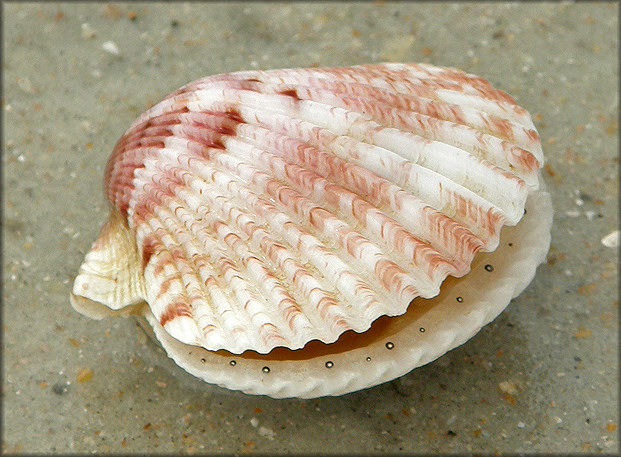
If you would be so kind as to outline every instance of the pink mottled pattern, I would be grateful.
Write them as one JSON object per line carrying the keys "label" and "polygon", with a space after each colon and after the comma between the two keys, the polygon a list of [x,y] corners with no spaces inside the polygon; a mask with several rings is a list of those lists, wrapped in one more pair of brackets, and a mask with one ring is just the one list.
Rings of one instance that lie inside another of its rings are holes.
{"label": "pink mottled pattern", "polygon": [[378,316],[403,314],[414,297],[434,297],[446,276],[465,276],[477,251],[495,249],[502,225],[518,223],[530,187],[537,185],[536,173],[544,162],[539,137],[527,112],[508,95],[481,78],[455,70],[420,64],[380,64],[343,68],[248,71],[202,78],[177,90],[140,116],[116,144],[105,170],[106,197],[125,216],[136,237],[151,310],[171,335],[184,342],[215,350],[267,352],[278,345],[298,349],[314,338],[333,343],[345,330],[365,331]]}

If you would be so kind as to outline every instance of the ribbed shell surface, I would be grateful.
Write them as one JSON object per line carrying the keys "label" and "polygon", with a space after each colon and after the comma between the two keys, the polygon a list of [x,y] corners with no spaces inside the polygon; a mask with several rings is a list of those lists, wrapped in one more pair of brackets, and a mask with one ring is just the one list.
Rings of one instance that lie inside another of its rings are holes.
{"label": "ribbed shell surface", "polygon": [[539,138],[528,113],[504,92],[494,89],[486,80],[459,71],[422,64],[381,64],[339,68],[317,68],[242,72],[206,77],[175,91],[138,118],[117,143],[105,169],[105,189],[115,215],[108,224],[123,225],[123,240],[136,240],[122,276],[133,283],[119,286],[132,291],[125,299],[118,291],[106,300],[87,291],[101,259],[101,242],[93,245],[73,292],[117,309],[143,298],[166,332],[183,343],[238,353],[249,350],[265,353],[278,346],[299,349],[312,339],[333,343],[346,330],[365,331],[378,316],[403,314],[414,297],[435,297],[446,275],[465,276],[477,250],[495,250],[503,224],[518,224],[529,192],[537,188],[537,172],[544,162]]}

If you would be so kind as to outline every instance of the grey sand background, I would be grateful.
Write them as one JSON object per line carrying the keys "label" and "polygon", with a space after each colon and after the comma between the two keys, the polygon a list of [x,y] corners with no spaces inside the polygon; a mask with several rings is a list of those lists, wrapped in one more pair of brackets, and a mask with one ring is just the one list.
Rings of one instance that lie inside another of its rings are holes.
{"label": "grey sand background", "polygon": [[[6,453],[140,453],[366,452],[486,452],[618,453],[618,342],[617,249],[604,246],[600,239],[618,228],[618,5],[614,3],[271,3],[7,3],[2,4],[3,40],[3,311],[2,451]],[[102,169],[115,142],[138,114],[179,86],[205,75],[247,69],[361,64],[382,61],[415,61],[457,67],[484,77],[513,96],[532,113],[543,140],[547,163],[543,173],[556,208],[551,251],[532,284],[502,315],[463,346],[393,382],[338,398],[276,400],[228,391],[205,384],[182,371],[150,342],[131,319],[90,321],[72,310],[67,299],[77,269],[107,215],[101,187]]]}

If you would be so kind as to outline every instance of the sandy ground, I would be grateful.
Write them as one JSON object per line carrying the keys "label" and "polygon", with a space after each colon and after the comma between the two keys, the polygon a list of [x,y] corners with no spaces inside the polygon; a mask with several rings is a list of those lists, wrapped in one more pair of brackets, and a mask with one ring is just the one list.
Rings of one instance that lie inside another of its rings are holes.
{"label": "sandy ground", "polygon": [[[604,246],[600,239],[617,229],[618,107],[618,5],[614,3],[354,3],[296,3],[46,4],[3,3],[3,322],[2,449],[4,453],[97,453],[408,452],[475,452],[618,453],[618,342],[617,249]],[[551,252],[530,286],[499,317],[463,346],[395,381],[341,397],[310,400],[260,398],[207,385],[174,366],[129,319],[88,320],[72,310],[67,296],[83,257],[105,219],[107,210],[101,190],[103,166],[116,140],[139,113],[182,84],[206,75],[243,69],[360,64],[380,61],[419,61],[457,67],[482,76],[517,98],[532,114],[543,140],[547,163],[544,173],[555,207]]]}

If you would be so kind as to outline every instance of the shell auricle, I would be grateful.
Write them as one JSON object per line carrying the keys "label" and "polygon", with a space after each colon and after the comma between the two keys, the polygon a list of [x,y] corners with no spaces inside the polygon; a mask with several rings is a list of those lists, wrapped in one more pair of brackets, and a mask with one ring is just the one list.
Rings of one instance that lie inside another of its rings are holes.
{"label": "shell auricle", "polygon": [[549,247],[552,208],[539,173],[544,161],[539,137],[528,112],[484,79],[454,69],[422,64],[389,63],[338,68],[310,68],[238,72],[205,77],[179,88],[140,116],[118,141],[108,161],[103,179],[111,213],[81,267],[71,294],[72,307],[91,318],[138,315],[147,320],[160,343],[178,365],[207,382],[250,393],[282,397],[312,397],[343,394],[394,379],[460,345],[498,315],[530,282]]}

